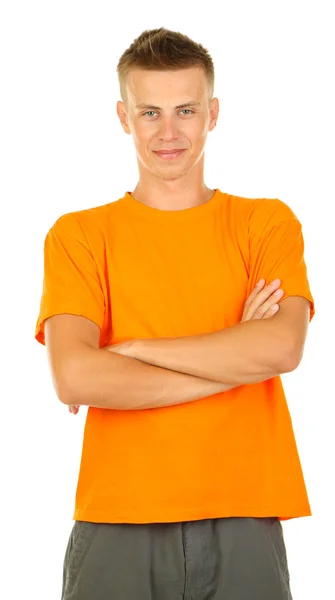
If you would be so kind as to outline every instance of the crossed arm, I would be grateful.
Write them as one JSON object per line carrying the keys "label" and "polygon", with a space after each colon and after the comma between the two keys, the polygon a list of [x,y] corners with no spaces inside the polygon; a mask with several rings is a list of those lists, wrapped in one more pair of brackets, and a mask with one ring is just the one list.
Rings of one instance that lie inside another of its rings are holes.
{"label": "crossed arm", "polygon": [[[293,296],[282,301],[280,311],[270,318],[245,321],[224,330],[200,335],[177,338],[138,339],[96,350],[85,346],[77,360],[72,364],[63,394],[63,401],[75,415],[80,405],[121,410],[133,410],[165,407],[192,401],[222,392],[226,392],[238,386],[260,382],[295,369],[301,361],[308,325],[310,312],[309,301],[303,297]],[[118,361],[110,360],[109,353],[119,354]]]}
{"label": "crossed arm", "polygon": [[158,367],[226,384],[242,385],[256,383],[296,369],[301,360],[309,323],[310,303],[305,297],[291,296],[282,301],[280,311],[270,319],[246,321],[217,332],[177,338],[139,339],[108,347],[107,350],[127,356]]}

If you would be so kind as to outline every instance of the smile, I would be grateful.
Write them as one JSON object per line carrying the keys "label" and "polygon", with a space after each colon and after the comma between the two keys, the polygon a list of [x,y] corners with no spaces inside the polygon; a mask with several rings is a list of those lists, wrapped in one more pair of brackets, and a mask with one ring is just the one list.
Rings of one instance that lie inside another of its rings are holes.
{"label": "smile", "polygon": [[180,156],[185,150],[183,148],[182,150],[172,151],[174,152],[160,151],[155,151],[154,153],[160,158],[164,160],[171,160],[176,158]]}

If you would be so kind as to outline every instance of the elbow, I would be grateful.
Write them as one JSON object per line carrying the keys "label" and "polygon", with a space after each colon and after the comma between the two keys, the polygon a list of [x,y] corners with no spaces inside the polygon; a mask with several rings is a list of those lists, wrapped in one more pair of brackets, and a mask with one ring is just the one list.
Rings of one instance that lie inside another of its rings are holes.
{"label": "elbow", "polygon": [[[71,394],[66,386],[62,385],[64,386],[59,386],[58,390],[57,391],[57,395],[61,403],[62,403],[69,406],[71,404],[76,404],[75,402],[71,400]],[[72,398],[73,400],[73,396],[72,394]]]}
{"label": "elbow", "polygon": [[71,403],[68,401],[69,395],[67,389],[67,388],[64,383],[60,378],[55,372],[51,372],[52,377],[52,381],[53,387],[57,396],[61,403],[62,403],[67,405]]}
{"label": "elbow", "polygon": [[83,404],[82,400],[79,400],[78,395],[78,390],[74,390],[72,384],[72,386],[67,383],[68,384],[64,384],[58,395],[60,401],[64,404],[68,406],[71,405],[81,405]]}
{"label": "elbow", "polygon": [[56,391],[58,397],[60,401],[67,406],[76,404],[77,405],[82,404],[78,400],[78,390],[74,389],[73,381],[74,381],[73,377],[68,377],[63,379],[58,383]]}
{"label": "elbow", "polygon": [[285,352],[281,351],[280,370],[281,373],[286,373],[293,372],[299,365],[302,359],[302,351],[300,352],[297,351],[296,348],[285,348]]}

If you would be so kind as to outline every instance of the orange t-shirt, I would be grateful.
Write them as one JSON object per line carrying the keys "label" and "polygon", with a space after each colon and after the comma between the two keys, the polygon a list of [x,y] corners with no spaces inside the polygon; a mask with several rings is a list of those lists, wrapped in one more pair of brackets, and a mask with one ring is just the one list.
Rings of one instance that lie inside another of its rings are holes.
{"label": "orange t-shirt", "polygon": [[[128,192],[117,201],[93,208],[67,213],[57,220],[47,234],[44,247],[44,284],[35,337],[44,345],[44,320],[53,315],[63,313],[83,315],[101,328],[100,347],[134,339],[189,336],[216,331],[240,323],[245,301],[261,277],[268,283],[278,277],[286,296],[305,296],[311,303],[310,320],[314,315],[314,302],[309,286],[304,258],[304,244],[301,224],[291,209],[279,199],[252,199],[231,195],[216,189],[212,198],[203,205],[177,211],[158,210],[135,200]],[[240,386],[228,392],[173,406],[140,410],[117,410],[88,407],[73,519],[94,522],[126,523],[174,522],[234,516],[247,517],[277,516],[281,520],[312,515],[289,412],[280,376],[259,383]]]}

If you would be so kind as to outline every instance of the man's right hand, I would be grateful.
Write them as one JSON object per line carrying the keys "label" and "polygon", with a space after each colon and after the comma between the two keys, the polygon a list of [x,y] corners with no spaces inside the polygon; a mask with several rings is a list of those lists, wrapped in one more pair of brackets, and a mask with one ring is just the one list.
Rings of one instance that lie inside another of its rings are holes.
{"label": "man's right hand", "polygon": [[278,303],[284,293],[280,286],[281,281],[278,279],[268,285],[263,289],[265,283],[265,279],[261,279],[245,302],[243,314],[240,322],[248,321],[258,319],[263,319],[271,318],[280,308]]}

